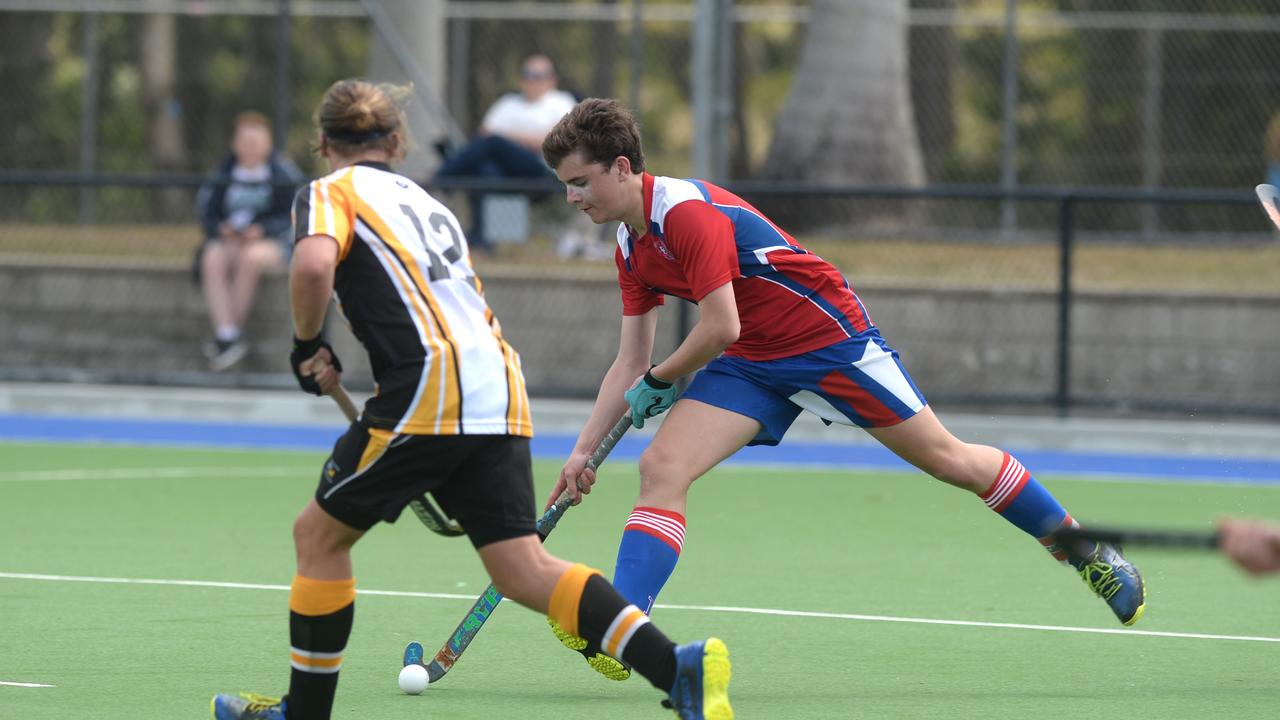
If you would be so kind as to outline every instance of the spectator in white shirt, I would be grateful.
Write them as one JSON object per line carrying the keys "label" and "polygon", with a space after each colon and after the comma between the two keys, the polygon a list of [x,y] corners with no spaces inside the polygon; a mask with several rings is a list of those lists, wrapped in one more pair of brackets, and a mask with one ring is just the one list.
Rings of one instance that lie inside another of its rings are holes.
{"label": "spectator in white shirt", "polygon": [[[542,159],[541,143],[548,131],[577,104],[573,95],[557,88],[558,78],[552,61],[547,55],[536,54],[527,57],[521,62],[519,92],[503,94],[487,111],[474,139],[459,150],[445,152],[445,160],[435,177],[504,178],[555,178]],[[467,238],[472,249],[490,250],[491,245],[483,226],[483,193],[474,192],[470,194],[472,225]]]}

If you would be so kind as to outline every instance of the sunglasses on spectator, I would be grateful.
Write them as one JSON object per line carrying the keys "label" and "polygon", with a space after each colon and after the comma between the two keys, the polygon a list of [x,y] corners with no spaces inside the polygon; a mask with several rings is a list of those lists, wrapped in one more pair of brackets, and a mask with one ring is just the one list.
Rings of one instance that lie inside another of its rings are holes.
{"label": "sunglasses on spectator", "polygon": [[521,79],[533,81],[550,79],[552,73],[539,70],[522,69],[520,74]]}

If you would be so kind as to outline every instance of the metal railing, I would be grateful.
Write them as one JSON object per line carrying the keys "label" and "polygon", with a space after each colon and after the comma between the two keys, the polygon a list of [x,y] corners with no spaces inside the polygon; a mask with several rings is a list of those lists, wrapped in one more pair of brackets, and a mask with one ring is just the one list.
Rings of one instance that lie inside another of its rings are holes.
{"label": "metal railing", "polygon": [[[905,201],[922,200],[1050,203],[1055,209],[1057,262],[1056,311],[1053,352],[1055,367],[1051,393],[1046,396],[1013,400],[1019,403],[1048,403],[1064,415],[1074,407],[1098,404],[1072,391],[1073,314],[1077,293],[1073,279],[1079,235],[1077,215],[1081,205],[1204,206],[1236,207],[1253,206],[1256,201],[1251,192],[1220,190],[1150,190],[1122,188],[1023,187],[1011,190],[988,186],[858,187],[831,185],[785,185],[761,182],[729,183],[730,190],[755,202],[768,198],[816,200],[882,200]],[[98,187],[132,187],[155,188],[194,187],[208,181],[208,176],[195,174],[88,173],[69,171],[30,171],[0,170],[0,186]],[[449,179],[436,180],[429,188],[435,191],[477,191],[557,196],[562,192],[562,185],[552,180]],[[1130,399],[1125,402],[1127,407],[1157,409],[1182,409],[1176,400],[1154,399],[1148,402]],[[1250,408],[1227,404],[1218,411],[1268,415],[1280,413],[1280,408]],[[676,342],[692,324],[690,307],[680,302]],[[1259,237],[1269,237],[1261,212],[1257,213]],[[979,397],[960,398],[965,401],[1005,401],[1009,398]],[[992,243],[1000,243],[1000,231],[997,227],[988,232]]]}

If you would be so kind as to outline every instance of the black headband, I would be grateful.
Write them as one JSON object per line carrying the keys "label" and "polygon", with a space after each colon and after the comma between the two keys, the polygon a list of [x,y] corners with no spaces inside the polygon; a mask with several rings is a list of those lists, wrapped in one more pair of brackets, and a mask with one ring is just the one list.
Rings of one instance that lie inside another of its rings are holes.
{"label": "black headband", "polygon": [[336,141],[348,144],[362,144],[383,138],[391,133],[391,130],[383,129],[377,129],[366,131],[349,131],[325,130],[324,135],[329,138]]}

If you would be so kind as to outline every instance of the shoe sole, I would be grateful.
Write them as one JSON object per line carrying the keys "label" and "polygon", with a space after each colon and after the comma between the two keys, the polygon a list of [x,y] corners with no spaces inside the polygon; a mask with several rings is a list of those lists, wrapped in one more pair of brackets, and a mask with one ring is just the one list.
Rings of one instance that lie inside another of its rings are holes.
{"label": "shoe sole", "polygon": [[1135,566],[1133,569],[1134,575],[1137,579],[1141,587],[1142,594],[1140,603],[1132,617],[1121,623],[1126,627],[1131,626],[1138,622],[1145,612],[1146,597],[1147,597],[1145,580]]}
{"label": "shoe sole", "polygon": [[547,618],[548,623],[557,639],[566,647],[571,650],[580,652],[587,647],[587,641],[583,638],[570,634],[551,618]]}
{"label": "shoe sole", "polygon": [[719,638],[710,638],[704,646],[703,665],[703,717],[707,720],[732,720],[734,716],[728,697],[728,687],[732,674],[728,648]]}
{"label": "shoe sole", "polygon": [[628,667],[616,659],[603,653],[598,653],[592,657],[586,658],[587,664],[598,673],[608,679],[621,682],[630,678],[631,671]]}
{"label": "shoe sole", "polygon": [[242,344],[237,345],[218,355],[210,361],[210,369],[216,372],[225,370],[231,367],[243,359],[248,354],[248,348]]}
{"label": "shoe sole", "polygon": [[1145,612],[1146,592],[1145,581],[1142,579],[1142,601],[1136,610],[1133,616],[1128,620],[1123,622],[1124,627],[1131,626],[1138,622]]}
{"label": "shoe sole", "polygon": [[[624,681],[630,678],[631,670],[617,659],[602,653],[598,653],[589,657],[584,654],[587,664],[598,673],[608,679],[615,681]],[[548,617],[548,622],[556,638],[568,649],[581,653],[586,649],[588,643],[585,639],[567,632],[552,619]]]}

